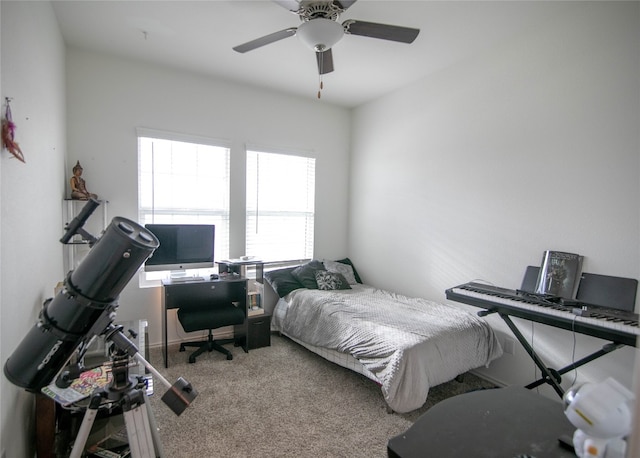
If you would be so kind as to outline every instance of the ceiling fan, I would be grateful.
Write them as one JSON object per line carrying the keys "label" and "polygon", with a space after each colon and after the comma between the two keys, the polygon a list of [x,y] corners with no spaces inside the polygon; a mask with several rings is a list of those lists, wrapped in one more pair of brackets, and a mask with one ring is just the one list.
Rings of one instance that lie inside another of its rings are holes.
{"label": "ceiling fan", "polygon": [[320,81],[320,89],[322,89],[322,75],[332,72],[334,68],[331,48],[342,39],[344,35],[356,35],[405,43],[412,43],[419,33],[419,29],[347,19],[340,24],[338,20],[341,14],[354,4],[358,0],[331,0],[327,1],[311,0],[272,0],[276,3],[299,16],[302,23],[297,27],[290,27],[247,42],[233,48],[236,52],[244,53],[289,37],[295,35],[306,45],[315,51]]}

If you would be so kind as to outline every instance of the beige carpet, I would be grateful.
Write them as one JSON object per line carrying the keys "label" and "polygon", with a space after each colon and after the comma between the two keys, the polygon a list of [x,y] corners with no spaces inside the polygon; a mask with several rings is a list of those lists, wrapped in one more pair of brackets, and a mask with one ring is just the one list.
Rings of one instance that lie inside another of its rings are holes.
{"label": "beige carpet", "polygon": [[224,355],[214,352],[201,355],[195,364],[188,364],[187,359],[190,349],[181,353],[176,345],[169,348],[169,369],[164,369],[159,348],[151,350],[148,361],[172,383],[180,376],[190,382],[200,394],[181,416],[176,416],[160,399],[166,388],[156,381],[155,394],[149,399],[159,428],[165,458],[223,457],[385,457],[387,440],[403,432],[433,404],[448,397],[491,385],[472,374],[465,374],[463,382],[452,381],[431,389],[427,402],[421,409],[407,414],[389,414],[379,387],[367,378],[325,360],[286,338],[272,334],[271,346],[245,352],[231,344],[227,345],[234,355],[233,361],[227,361]]}

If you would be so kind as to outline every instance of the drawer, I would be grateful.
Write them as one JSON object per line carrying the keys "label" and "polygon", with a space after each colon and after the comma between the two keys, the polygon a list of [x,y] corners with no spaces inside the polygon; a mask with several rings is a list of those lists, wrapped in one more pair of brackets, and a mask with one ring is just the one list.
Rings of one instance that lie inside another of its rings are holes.
{"label": "drawer", "polygon": [[254,316],[248,318],[248,349],[253,349],[270,346],[270,328],[271,314],[262,314],[264,315]]}

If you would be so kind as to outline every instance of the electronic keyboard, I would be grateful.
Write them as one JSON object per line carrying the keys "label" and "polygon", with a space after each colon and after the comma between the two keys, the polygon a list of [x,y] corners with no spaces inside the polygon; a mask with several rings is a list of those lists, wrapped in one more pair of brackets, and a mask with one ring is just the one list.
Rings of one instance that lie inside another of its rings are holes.
{"label": "electronic keyboard", "polygon": [[622,310],[572,301],[564,301],[559,298],[545,296],[478,283],[471,282],[446,290],[446,297],[451,300],[487,309],[481,315],[496,312],[502,315],[508,315],[534,321],[588,335],[635,347],[637,338],[640,334],[639,318],[637,314]]}

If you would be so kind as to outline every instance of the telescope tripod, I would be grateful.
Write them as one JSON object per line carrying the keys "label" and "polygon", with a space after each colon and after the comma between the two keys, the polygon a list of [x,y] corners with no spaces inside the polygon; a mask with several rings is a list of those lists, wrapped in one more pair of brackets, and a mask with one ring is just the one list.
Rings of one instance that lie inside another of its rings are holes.
{"label": "telescope tripod", "polygon": [[154,417],[150,407],[147,403],[146,388],[146,382],[143,377],[129,377],[129,357],[120,351],[116,355],[112,355],[112,379],[109,385],[95,391],[92,395],[79,430],[71,453],[69,458],[80,458],[85,449],[86,443],[101,405],[105,400],[114,406],[121,407],[126,428],[130,451],[132,458],[157,458],[163,456]]}
{"label": "telescope tripod", "polygon": [[99,409],[104,399],[112,405],[121,407],[126,428],[130,451],[132,458],[163,458],[163,453],[153,412],[147,402],[145,377],[129,377],[129,358],[133,357],[143,364],[159,381],[170,388],[161,399],[179,416],[197,395],[196,390],[181,377],[173,386],[139,354],[137,348],[121,331],[122,327],[110,324],[104,337],[115,345],[110,354],[112,365],[112,381],[105,387],[97,390],[92,394],[69,458],[77,458],[81,457]]}

